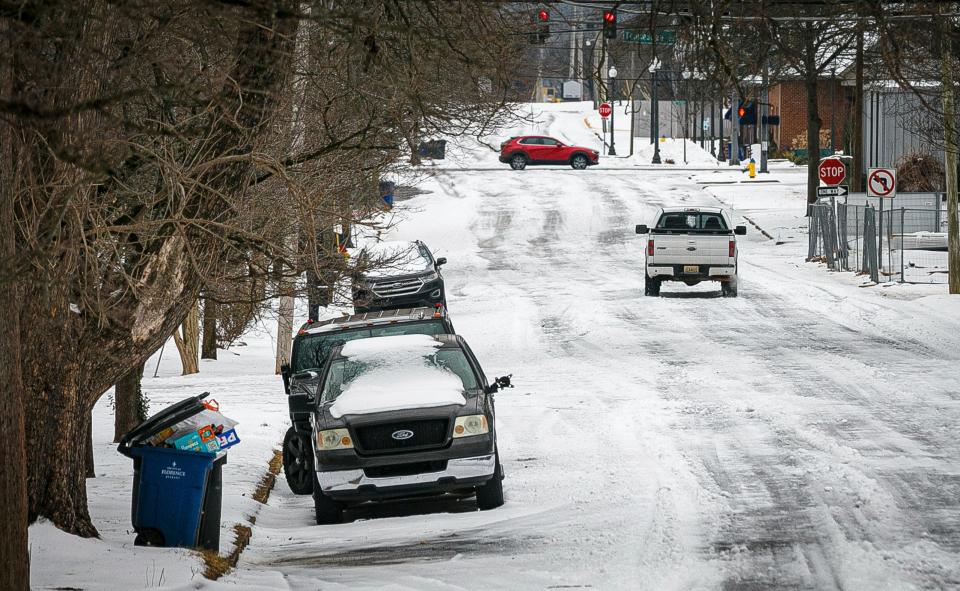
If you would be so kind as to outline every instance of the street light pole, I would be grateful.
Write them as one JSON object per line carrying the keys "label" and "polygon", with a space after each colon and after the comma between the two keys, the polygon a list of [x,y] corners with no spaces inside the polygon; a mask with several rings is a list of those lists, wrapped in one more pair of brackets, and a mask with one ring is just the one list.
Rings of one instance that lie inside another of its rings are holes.
{"label": "street light pole", "polygon": [[610,143],[608,153],[611,157],[616,155],[614,140],[614,121],[616,109],[615,83],[617,74],[618,73],[615,67],[611,66],[608,71],[608,75],[610,83],[610,95],[611,106],[610,129]]}
{"label": "street light pole", "polygon": [[683,70],[682,75],[684,82],[684,105],[683,154],[684,164],[688,164],[687,157],[687,143],[689,132],[689,81],[691,74],[688,70]]}
{"label": "street light pole", "polygon": [[652,103],[651,107],[652,113],[652,126],[651,133],[654,144],[654,153],[651,162],[653,164],[661,164],[661,160],[659,146],[659,112],[658,89],[658,78],[657,74],[660,64],[658,59],[654,57],[654,60],[650,67],[650,71],[652,75]]}

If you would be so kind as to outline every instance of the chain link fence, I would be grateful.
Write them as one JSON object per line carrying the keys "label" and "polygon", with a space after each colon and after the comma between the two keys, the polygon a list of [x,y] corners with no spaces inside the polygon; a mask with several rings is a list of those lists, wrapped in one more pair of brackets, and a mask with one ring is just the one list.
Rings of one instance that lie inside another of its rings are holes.
{"label": "chain link fence", "polygon": [[911,283],[946,283],[948,279],[946,234],[941,226],[945,217],[938,194],[933,199],[928,196],[906,196],[898,201],[899,208],[887,206],[885,211],[878,211],[879,203],[868,199],[848,199],[845,203],[823,200],[812,206],[809,227],[808,260],[823,260],[831,270],[852,271],[870,276],[872,282],[897,281]]}

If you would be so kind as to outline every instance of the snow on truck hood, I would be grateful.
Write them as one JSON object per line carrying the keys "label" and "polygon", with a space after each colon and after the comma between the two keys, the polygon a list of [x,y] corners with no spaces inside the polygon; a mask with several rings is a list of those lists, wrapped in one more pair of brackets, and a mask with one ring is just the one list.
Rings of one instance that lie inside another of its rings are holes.
{"label": "snow on truck hood", "polygon": [[354,340],[344,345],[340,353],[352,361],[371,365],[366,371],[348,384],[329,409],[332,416],[339,418],[347,414],[363,414],[415,408],[424,408],[467,403],[463,393],[463,385],[459,378],[451,372],[435,366],[428,365],[426,358],[432,355],[443,344],[426,335],[402,335]]}

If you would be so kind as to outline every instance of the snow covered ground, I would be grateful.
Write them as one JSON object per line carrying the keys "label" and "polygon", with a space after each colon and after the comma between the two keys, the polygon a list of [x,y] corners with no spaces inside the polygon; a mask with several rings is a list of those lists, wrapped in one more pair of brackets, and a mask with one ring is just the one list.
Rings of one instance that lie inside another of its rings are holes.
{"label": "snow covered ground", "polygon": [[[184,551],[131,548],[128,511],[129,461],[112,451],[109,406],[97,406],[98,478],[91,481],[91,509],[104,541],[74,541],[43,524],[31,528],[35,584],[40,588],[128,589],[160,586],[219,589],[837,589],[888,590],[960,588],[960,403],[955,386],[960,344],[960,299],[945,295],[945,286],[860,286],[863,279],[803,261],[806,249],[802,168],[777,164],[762,184],[726,167],[640,166],[626,157],[580,172],[561,166],[511,171],[479,147],[463,143],[459,159],[437,165],[417,196],[394,209],[401,220],[388,239],[421,239],[450,262],[444,267],[451,316],[490,376],[513,372],[516,388],[496,394],[506,504],[498,510],[477,513],[473,501],[396,503],[353,510],[348,524],[314,526],[311,498],[293,495],[281,479],[265,507],[246,498],[286,426],[283,392],[272,370],[271,334],[250,335],[247,346],[203,367],[200,375],[180,379],[175,355],[168,351],[158,378],[144,381],[155,406],[209,388],[227,415],[239,419],[241,442],[226,467],[225,527],[256,512],[253,537],[236,570],[214,585],[196,577],[197,561]],[[741,244],[739,299],[720,298],[718,285],[664,285],[661,298],[642,297],[643,239],[632,232],[662,205],[715,205],[721,202],[766,230],[774,241],[752,227]],[[546,113],[541,131],[574,143],[588,140],[583,121],[592,114],[566,105],[535,105]]]}

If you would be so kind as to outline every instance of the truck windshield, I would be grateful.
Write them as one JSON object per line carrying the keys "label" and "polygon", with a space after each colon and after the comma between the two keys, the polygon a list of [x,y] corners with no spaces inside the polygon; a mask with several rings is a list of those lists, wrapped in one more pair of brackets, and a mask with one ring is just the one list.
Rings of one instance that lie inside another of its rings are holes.
{"label": "truck windshield", "polygon": [[657,224],[656,229],[682,231],[680,232],[699,231],[713,232],[729,230],[722,215],[718,213],[702,212],[673,212],[663,214]]}
{"label": "truck windshield", "polygon": [[[323,387],[321,402],[332,402],[357,378],[370,372],[395,372],[396,368],[391,367],[387,364],[379,364],[375,361],[358,362],[345,358],[334,360],[331,365]],[[433,354],[423,358],[425,365],[436,370],[451,373],[457,376],[463,385],[464,390],[473,390],[479,388],[478,381],[466,356],[461,349],[439,349]]]}
{"label": "truck windshield", "polygon": [[408,322],[375,327],[361,327],[308,336],[299,340],[295,343],[291,368],[293,374],[309,370],[321,370],[331,350],[337,346],[353,340],[374,337],[416,334],[430,335],[447,334],[442,322],[437,320],[426,322]]}

